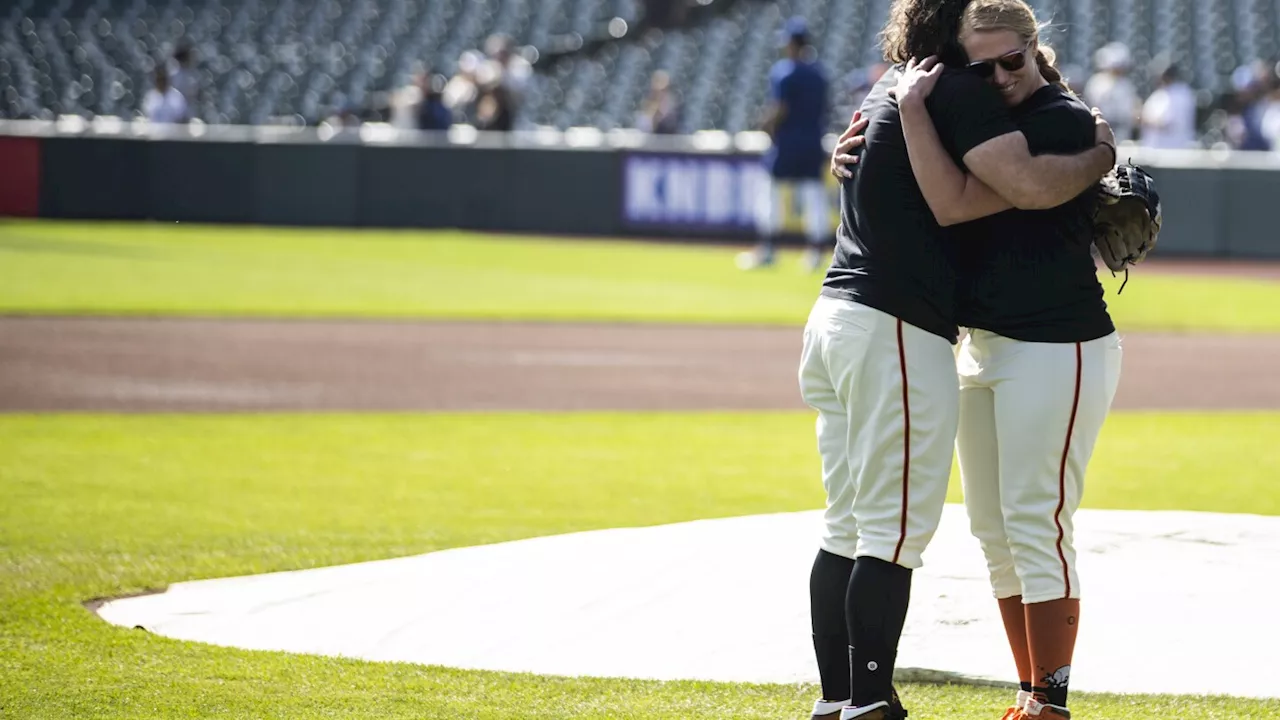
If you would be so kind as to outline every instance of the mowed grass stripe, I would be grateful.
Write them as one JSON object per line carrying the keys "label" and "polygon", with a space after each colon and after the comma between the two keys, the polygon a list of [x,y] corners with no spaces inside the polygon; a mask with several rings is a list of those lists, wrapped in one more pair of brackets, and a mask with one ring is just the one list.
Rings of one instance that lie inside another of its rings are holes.
{"label": "mowed grass stripe", "polygon": [[[191,416],[159,415],[0,415],[0,633],[0,715],[27,718],[168,718],[208,716],[306,718],[700,718],[705,717],[800,718],[818,690],[810,686],[667,683],[551,678],[259,653],[173,641],[106,625],[79,606],[86,598],[125,593],[184,580],[326,566],[569,531],[815,508],[822,502],[810,416],[806,413],[307,415]],[[1280,464],[1280,414],[1122,414],[1107,421],[1084,502],[1091,507],[1161,508],[1280,514],[1280,488],[1272,481]],[[1275,718],[1280,703],[1224,699],[1080,696],[1072,708],[1086,717],[1126,720],[1158,716],[1209,718]],[[987,720],[1003,709],[1007,693],[962,687],[910,686],[903,689],[916,718]]]}
{"label": "mowed grass stripe", "polygon": [[[732,248],[597,240],[563,240],[445,232],[219,227],[172,224],[11,221],[0,223],[0,312],[19,314],[75,314],[442,318],[727,323],[800,325],[820,288],[821,276],[800,272],[795,253],[783,253],[779,268],[748,274],[734,268]],[[1115,319],[1126,330],[1280,332],[1280,283],[1245,278],[1191,277],[1142,272],[1139,267],[1122,297],[1114,294],[1122,279],[1101,275]]]}

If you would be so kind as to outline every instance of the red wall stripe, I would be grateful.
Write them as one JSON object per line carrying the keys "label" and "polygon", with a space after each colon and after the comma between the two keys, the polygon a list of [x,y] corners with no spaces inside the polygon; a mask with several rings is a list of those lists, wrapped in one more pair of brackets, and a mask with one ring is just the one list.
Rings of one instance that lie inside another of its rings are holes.
{"label": "red wall stripe", "polygon": [[36,217],[39,211],[40,165],[40,140],[36,138],[14,137],[0,137],[0,216]]}

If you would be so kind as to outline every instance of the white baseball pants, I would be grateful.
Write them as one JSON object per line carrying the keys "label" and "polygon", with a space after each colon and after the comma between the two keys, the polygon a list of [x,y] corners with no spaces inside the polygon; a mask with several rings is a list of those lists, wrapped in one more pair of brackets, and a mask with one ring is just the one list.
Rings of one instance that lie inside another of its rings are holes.
{"label": "white baseball pants", "polygon": [[786,215],[786,200],[799,201],[802,215],[805,236],[811,245],[825,242],[832,231],[827,189],[823,180],[818,178],[790,180],[775,178],[766,174],[760,185],[762,192],[756,203],[756,218],[757,230],[762,236],[769,237],[779,234],[783,228]]}
{"label": "white baseball pants", "polygon": [[973,534],[979,539],[987,560],[994,594],[1000,599],[1021,595],[1027,604],[1081,597],[1073,538],[1073,515],[1080,505],[1086,468],[1117,389],[1121,368],[1122,351],[1118,334],[1082,343],[1035,343],[1013,340],[988,331],[972,330],[956,353],[960,387],[960,418],[957,447],[965,500]]}
{"label": "white baseball pants", "polygon": [[805,329],[799,380],[804,401],[817,411],[816,429],[826,501],[823,550],[848,558],[871,556],[912,569],[922,566],[921,555],[936,530],[943,510],[952,461],[958,411],[958,390],[952,345],[946,340],[873,308],[821,295],[813,307]]}

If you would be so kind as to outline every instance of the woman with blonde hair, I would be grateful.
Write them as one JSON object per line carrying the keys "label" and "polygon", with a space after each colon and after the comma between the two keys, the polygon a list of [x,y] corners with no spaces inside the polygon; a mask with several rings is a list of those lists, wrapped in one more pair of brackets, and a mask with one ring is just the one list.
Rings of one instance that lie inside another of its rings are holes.
{"label": "woman with blonde hair", "polygon": [[[939,224],[952,227],[958,274],[957,321],[970,332],[956,354],[960,385],[960,415],[957,450],[971,528],[983,548],[1022,688],[1005,718],[1069,718],[1067,696],[1081,604],[1071,520],[1081,500],[1085,470],[1117,389],[1121,364],[1120,341],[1106,307],[1091,251],[1095,191],[1090,189],[1065,204],[1047,210],[1021,210],[958,166],[945,151],[924,103],[943,68],[933,58],[908,65],[896,88],[912,169]],[[1022,0],[971,0],[963,13],[958,40],[968,58],[967,68],[996,86],[1034,154],[1079,152],[1095,146],[1095,115],[1067,89],[1054,65],[1054,52],[1041,43],[1034,11]]]}

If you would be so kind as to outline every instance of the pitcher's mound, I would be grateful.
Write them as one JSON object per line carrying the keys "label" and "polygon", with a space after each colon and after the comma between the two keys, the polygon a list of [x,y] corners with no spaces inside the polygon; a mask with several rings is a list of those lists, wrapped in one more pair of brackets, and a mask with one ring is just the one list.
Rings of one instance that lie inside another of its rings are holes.
{"label": "pitcher's mound", "polygon": [[[141,628],[166,636],[229,646],[541,674],[760,682],[816,681],[808,614],[808,575],[820,530],[818,511],[691,522],[650,528],[603,530],[438,552],[414,557],[271,575],[181,583],[161,594],[110,601],[97,610],[110,623]],[[1085,599],[1071,687],[1084,691],[1280,697],[1275,672],[1280,633],[1273,582],[1280,560],[1280,518],[1176,512],[1084,511],[1076,516],[1080,571]],[[968,532],[963,507],[948,506],[940,529],[915,577],[912,604],[898,662],[902,679],[1017,680],[979,548]]]}

